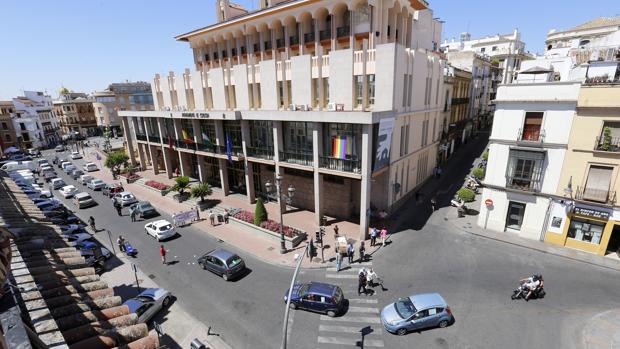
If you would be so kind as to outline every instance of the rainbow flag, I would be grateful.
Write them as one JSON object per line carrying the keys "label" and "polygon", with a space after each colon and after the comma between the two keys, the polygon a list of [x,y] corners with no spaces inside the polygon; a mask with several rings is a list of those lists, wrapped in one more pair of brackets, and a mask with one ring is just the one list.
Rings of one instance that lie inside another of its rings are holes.
{"label": "rainbow flag", "polygon": [[334,137],[333,140],[333,152],[332,156],[335,158],[341,159],[345,159],[346,158],[347,150],[347,138],[345,137]]}
{"label": "rainbow flag", "polygon": [[183,141],[185,144],[189,144],[194,143],[193,139],[190,138],[187,132],[183,129],[182,130],[182,135]]}

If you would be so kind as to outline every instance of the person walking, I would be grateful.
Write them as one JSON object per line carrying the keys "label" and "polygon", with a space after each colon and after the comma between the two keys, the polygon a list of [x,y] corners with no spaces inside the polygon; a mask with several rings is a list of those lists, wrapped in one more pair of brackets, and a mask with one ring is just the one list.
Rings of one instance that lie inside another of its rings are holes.
{"label": "person walking", "polygon": [[335,238],[336,237],[340,236],[339,235],[339,229],[338,225],[335,225],[333,229],[334,229]]}
{"label": "person walking", "polygon": [[215,215],[211,209],[209,212],[209,218],[211,226],[214,226],[215,224]]}
{"label": "person walking", "polygon": [[365,271],[362,269],[358,275],[358,295],[361,295],[362,291],[365,295],[366,293],[366,283],[367,285],[366,275]]}
{"label": "person walking", "polygon": [[166,261],[166,250],[163,245],[160,245],[160,254],[162,261],[163,264],[167,264]]}
{"label": "person walking", "polygon": [[336,254],[336,266],[337,272],[339,272],[341,268],[342,260],[342,256],[338,251]]}
{"label": "person walking", "polygon": [[350,241],[347,246],[347,249],[348,263],[351,264],[353,263],[354,253],[354,247],[352,243]]}
{"label": "person walking", "polygon": [[380,235],[382,242],[382,247],[386,246],[385,245],[386,240],[388,233],[385,227],[382,227],[384,228],[380,231]]}
{"label": "person walking", "polygon": [[122,208],[121,204],[117,201],[115,200],[114,202],[114,206],[116,210],[118,215],[121,216],[122,216]]}
{"label": "person walking", "polygon": [[130,213],[131,221],[134,222],[136,221],[137,211],[136,213],[137,208],[131,209],[130,207]]}
{"label": "person walking", "polygon": [[359,262],[360,264],[365,261],[365,242],[363,241],[360,242],[359,253]]}
{"label": "person walking", "polygon": [[91,228],[95,233],[97,232],[95,222],[95,220],[93,216],[90,216],[89,219],[89,224]]}
{"label": "person walking", "polygon": [[225,209],[224,215],[223,216],[225,225],[226,224],[230,223],[229,222],[229,213],[228,209]]}
{"label": "person walking", "polygon": [[371,247],[375,246],[377,237],[378,236],[378,232],[376,228],[372,228],[370,234],[370,245]]}
{"label": "person walking", "polygon": [[437,205],[436,198],[434,195],[430,200],[431,207],[432,211],[433,212],[437,210]]}
{"label": "person walking", "polygon": [[121,252],[125,252],[126,251],[125,246],[125,241],[122,235],[118,235],[120,236],[117,239],[117,244]]}

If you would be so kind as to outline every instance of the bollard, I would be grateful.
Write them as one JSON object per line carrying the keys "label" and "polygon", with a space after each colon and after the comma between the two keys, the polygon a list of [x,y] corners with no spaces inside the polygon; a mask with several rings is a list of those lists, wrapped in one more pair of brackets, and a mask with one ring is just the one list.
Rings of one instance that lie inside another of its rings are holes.
{"label": "bollard", "polygon": [[204,345],[198,338],[194,338],[196,339],[193,339],[190,345],[191,349],[210,349]]}

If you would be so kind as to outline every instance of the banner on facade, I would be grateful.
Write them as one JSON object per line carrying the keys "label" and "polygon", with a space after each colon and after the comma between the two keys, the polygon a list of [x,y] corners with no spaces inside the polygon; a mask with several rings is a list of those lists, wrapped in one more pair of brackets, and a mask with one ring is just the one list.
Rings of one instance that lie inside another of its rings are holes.
{"label": "banner on facade", "polygon": [[394,118],[386,118],[380,120],[377,141],[377,148],[375,162],[373,171],[376,171],[380,169],[389,165],[390,157],[391,141],[394,124]]}
{"label": "banner on facade", "polygon": [[179,226],[183,226],[189,224],[194,221],[198,219],[196,210],[192,209],[194,210],[185,211],[173,214],[173,224],[178,227]]}

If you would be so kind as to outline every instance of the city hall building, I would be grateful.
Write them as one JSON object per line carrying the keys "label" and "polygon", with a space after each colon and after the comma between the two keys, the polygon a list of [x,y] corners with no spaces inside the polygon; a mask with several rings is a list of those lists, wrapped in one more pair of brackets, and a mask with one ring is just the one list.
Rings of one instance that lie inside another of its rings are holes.
{"label": "city hall building", "polygon": [[252,203],[256,197],[274,195],[266,192],[265,183],[273,180],[275,172],[282,175],[284,190],[292,185],[297,189],[290,206],[315,212],[317,226],[324,215],[360,222],[360,236],[367,234],[369,217],[383,210],[390,212],[429,178],[436,164],[438,142],[446,123],[442,120],[443,94],[443,61],[437,50],[442,28],[424,0],[261,0],[260,8],[250,12],[226,0],[217,0],[218,23],[177,36],[176,40],[189,42],[196,66],[181,73],[156,74],[151,86],[155,111],[119,111],[127,138],[130,158],[157,173],[164,172],[171,178],[176,168],[185,175],[220,188],[226,196],[232,193],[244,195]]}

